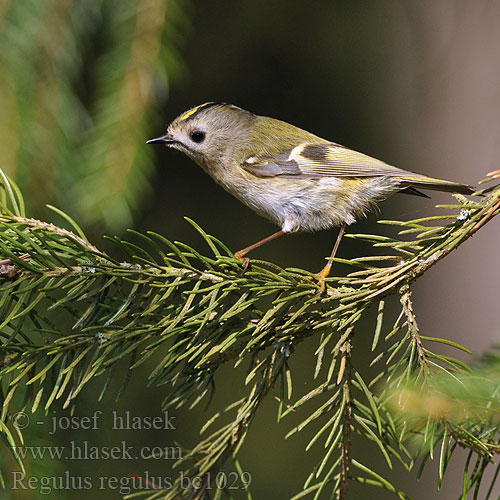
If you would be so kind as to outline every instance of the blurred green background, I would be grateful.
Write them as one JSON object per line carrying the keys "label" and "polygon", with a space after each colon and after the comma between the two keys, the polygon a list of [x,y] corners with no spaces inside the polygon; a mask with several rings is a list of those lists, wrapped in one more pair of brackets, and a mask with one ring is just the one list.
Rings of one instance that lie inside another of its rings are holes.
{"label": "blurred green background", "polygon": [[[144,145],[145,141],[164,132],[169,121],[190,107],[210,100],[230,102],[256,113],[276,117],[406,169],[473,184],[498,167],[500,78],[499,35],[500,3],[486,0],[392,1],[277,1],[93,0],[0,0],[0,159],[2,168],[22,187],[30,215],[63,224],[45,205],[54,204],[78,221],[96,245],[105,248],[102,234],[124,234],[125,229],[154,230],[205,251],[202,241],[182,217],[189,216],[235,251],[275,231],[274,227],[227,194],[186,157],[169,149]],[[497,305],[499,221],[495,221],[418,282],[414,297],[421,328],[426,335],[448,337],[480,353],[498,339],[493,320]],[[284,499],[298,491],[316,461],[315,450],[304,453],[305,436],[282,441],[292,422],[275,425],[276,406],[269,400],[253,426],[242,453],[242,467],[252,474],[254,499]],[[178,428],[167,433],[111,432],[109,420],[94,431],[50,434],[50,422],[27,428],[29,445],[91,441],[94,446],[129,444],[195,444],[200,424],[217,409],[217,398],[206,412],[176,413]],[[285,237],[260,249],[254,255],[284,266],[299,266],[314,271],[321,268],[336,236],[334,231]],[[37,459],[30,462],[30,475],[117,476],[155,471],[155,475],[169,475],[170,464],[113,460],[58,461]],[[135,415],[159,415],[161,398],[169,388],[145,388],[148,367],[137,373],[120,401],[97,404],[98,383],[81,395],[75,414],[92,415],[95,410],[128,410]],[[386,230],[374,225],[378,218],[415,218],[433,213],[435,203],[449,201],[449,195],[435,194],[432,200],[395,196],[383,204],[380,212],[357,224],[355,232]],[[456,498],[462,465],[458,459],[439,494],[431,464],[420,483],[414,483],[414,475],[395,470],[395,480],[417,498]],[[296,391],[306,391],[313,372],[313,342],[298,349],[293,364]],[[242,377],[229,366],[219,377],[218,399],[225,402],[242,388]],[[50,498],[120,498],[117,488],[55,491]],[[339,256],[359,255],[370,249],[344,238]],[[2,498],[40,498],[37,488],[2,493]],[[354,337],[360,348],[358,363],[364,363],[363,351],[368,343],[360,329]],[[369,490],[370,498],[389,498],[388,492]],[[355,486],[352,498],[367,494]],[[12,460],[4,456],[4,467],[13,468]]]}

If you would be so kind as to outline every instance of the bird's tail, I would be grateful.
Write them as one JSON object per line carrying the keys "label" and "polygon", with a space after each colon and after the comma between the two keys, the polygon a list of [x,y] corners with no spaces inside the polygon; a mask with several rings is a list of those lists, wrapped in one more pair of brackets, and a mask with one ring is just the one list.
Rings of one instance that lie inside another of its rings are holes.
{"label": "bird's tail", "polygon": [[409,186],[421,189],[426,189],[447,192],[458,193],[468,195],[473,194],[476,190],[473,186],[469,186],[464,184],[422,176],[404,176],[402,179],[409,182]]}

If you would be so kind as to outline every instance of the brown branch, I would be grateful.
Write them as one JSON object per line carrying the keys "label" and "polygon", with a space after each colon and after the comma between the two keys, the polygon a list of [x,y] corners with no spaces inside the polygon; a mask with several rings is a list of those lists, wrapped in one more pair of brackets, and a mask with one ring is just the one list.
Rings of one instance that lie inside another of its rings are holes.
{"label": "brown branch", "polygon": [[352,419],[351,387],[352,385],[351,352],[352,345],[349,339],[342,348],[342,354],[341,365],[344,368],[339,372],[342,373],[344,407],[342,419],[342,430],[341,453],[342,459],[340,477],[340,485],[337,494],[338,500],[346,500],[350,481],[351,455],[350,451],[351,445]]}
{"label": "brown branch", "polygon": [[413,309],[413,305],[411,299],[411,291],[409,285],[407,283],[401,287],[400,292],[401,294],[400,299],[407,322],[409,330],[411,335],[412,343],[416,348],[420,365],[426,375],[429,373],[429,368],[428,363],[419,329]]}
{"label": "brown branch", "polygon": [[486,205],[480,212],[485,214],[482,215],[474,226],[470,230],[465,232],[458,237],[456,241],[452,241],[448,247],[441,251],[438,251],[432,255],[424,262],[415,268],[412,272],[408,273],[408,280],[413,281],[426,272],[431,267],[444,258],[457,248],[476,233],[480,229],[500,213],[500,199],[497,192],[497,197],[493,198],[491,207],[488,211],[489,205]]}
{"label": "brown branch", "polygon": [[95,246],[91,244],[85,239],[66,229],[57,226],[51,223],[47,223],[33,218],[29,218],[18,216],[0,216],[0,222],[8,224],[12,222],[26,226],[33,229],[38,229],[54,233],[60,236],[68,238],[78,243],[82,246],[95,253],[102,254]]}
{"label": "brown branch", "polygon": [[[247,433],[249,427],[260,405],[274,385],[290,353],[285,351],[282,347],[277,347],[267,358],[261,373],[261,380],[254,387],[249,396],[242,404],[235,419],[231,425],[232,430],[225,438],[222,445],[223,447],[216,462],[205,470],[202,465],[202,461],[197,461],[201,467],[196,471],[196,475],[200,475],[207,479],[207,473],[210,472],[212,477],[220,470],[229,457],[231,457],[240,448]],[[189,498],[195,500],[201,500],[205,497],[207,489],[209,485],[205,480],[200,487],[192,491],[183,490],[183,498]],[[194,456],[199,453],[204,443],[201,443],[189,454]]]}
{"label": "brown branch", "polygon": [[[410,262],[403,262],[386,270],[381,268],[380,273],[365,280],[348,279],[346,285],[366,285],[358,288],[360,295],[352,295],[353,303],[359,299],[366,301],[372,301],[394,293],[397,286],[402,282],[411,283],[471,237],[487,223],[500,213],[500,194],[497,190],[492,192],[483,205],[474,215],[469,222],[462,227],[458,234],[453,233],[450,239],[443,235],[443,242],[428,254],[424,251],[422,256]],[[66,229],[58,227],[53,224],[34,219],[16,216],[10,217],[0,217],[0,222],[22,224],[34,229],[46,230],[58,235],[72,240],[96,254],[104,256],[96,247],[83,238]],[[213,273],[169,266],[163,267],[134,266],[128,263],[120,263],[123,268],[135,267],[142,272],[160,275],[206,280],[216,283],[224,280],[223,276]],[[86,267],[78,266],[55,268],[41,272],[53,277],[66,276],[70,274],[80,274],[86,271]],[[337,288],[327,287],[326,296],[332,298],[345,298],[346,293],[340,293]]]}

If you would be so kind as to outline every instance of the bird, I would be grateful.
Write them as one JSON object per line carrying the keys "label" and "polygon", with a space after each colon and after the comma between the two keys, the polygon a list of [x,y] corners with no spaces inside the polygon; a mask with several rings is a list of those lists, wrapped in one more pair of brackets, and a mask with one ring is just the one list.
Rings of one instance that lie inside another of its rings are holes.
{"label": "bird", "polygon": [[147,141],[147,145],[160,143],[184,153],[195,162],[223,188],[257,213],[278,225],[280,230],[261,240],[236,252],[234,257],[248,265],[247,254],[262,245],[283,235],[303,231],[309,232],[339,227],[339,232],[329,259],[318,275],[323,290],[325,280],[330,274],[333,261],[347,227],[376,207],[378,203],[394,193],[399,192],[429,197],[419,190],[433,190],[470,195],[475,191],[472,186],[431,177],[392,166],[382,161],[320,137],[281,120],[255,114],[232,104],[221,102],[206,102],[182,113],[170,123],[164,135]]}

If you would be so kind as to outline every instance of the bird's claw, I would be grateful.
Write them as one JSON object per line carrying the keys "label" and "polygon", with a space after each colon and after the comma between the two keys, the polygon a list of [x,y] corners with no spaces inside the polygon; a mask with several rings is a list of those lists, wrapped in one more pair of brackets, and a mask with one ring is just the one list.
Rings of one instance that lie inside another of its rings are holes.
{"label": "bird's claw", "polygon": [[326,283],[325,278],[320,277],[318,281],[318,289],[316,293],[317,296],[319,296],[323,295],[326,291]]}
{"label": "bird's claw", "polygon": [[322,272],[320,272],[315,274],[315,276],[307,276],[307,279],[311,281],[316,281],[317,279],[318,288],[317,293],[316,291],[315,295],[320,296],[324,294],[326,290],[326,283],[325,278],[329,275],[325,276],[324,276]]}
{"label": "bird's claw", "polygon": [[326,289],[326,283],[325,279],[330,275],[332,265],[330,260],[319,273],[315,274],[318,278],[318,288],[317,295],[322,295],[325,293]]}
{"label": "bird's claw", "polygon": [[246,254],[243,254],[239,251],[237,251],[234,255],[234,257],[242,263],[243,273],[247,270],[248,266],[249,266],[250,260],[249,258],[244,256]]}

